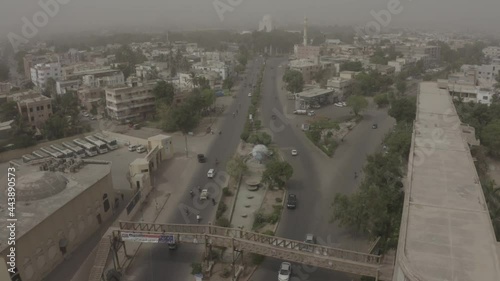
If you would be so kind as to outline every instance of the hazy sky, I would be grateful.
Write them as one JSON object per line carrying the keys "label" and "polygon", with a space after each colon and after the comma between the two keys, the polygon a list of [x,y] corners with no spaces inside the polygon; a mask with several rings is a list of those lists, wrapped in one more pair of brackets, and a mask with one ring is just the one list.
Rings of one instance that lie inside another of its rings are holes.
{"label": "hazy sky", "polygon": [[[369,12],[386,9],[389,2],[398,0],[205,0],[39,0],[43,2],[58,1],[70,3],[60,5],[60,10],[54,17],[49,19],[47,26],[40,28],[40,32],[84,30],[123,27],[133,28],[146,26],[172,28],[209,28],[213,27],[234,28],[256,28],[260,19],[266,14],[270,14],[278,25],[300,23],[306,14],[312,24],[336,24],[340,25],[365,24],[373,19]],[[393,15],[389,27],[406,27],[411,26],[428,28],[439,27],[450,30],[455,27],[462,30],[468,28],[472,31],[482,30],[500,34],[500,0],[399,0],[403,11],[399,14]],[[21,35],[22,17],[26,17],[31,21],[35,13],[42,10],[37,0],[0,0],[0,36],[4,37],[10,31]],[[225,3],[240,3],[231,11],[225,12],[221,21],[214,7],[214,2]]]}

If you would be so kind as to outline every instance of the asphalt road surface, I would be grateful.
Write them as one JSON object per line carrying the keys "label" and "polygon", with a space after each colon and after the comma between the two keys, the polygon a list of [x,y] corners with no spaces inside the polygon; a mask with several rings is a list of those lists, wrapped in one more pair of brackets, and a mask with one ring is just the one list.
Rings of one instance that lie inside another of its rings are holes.
{"label": "asphalt road surface", "polygon": [[[181,202],[175,202],[178,206],[177,210],[168,216],[167,221],[158,223],[196,224],[196,213],[200,213],[201,217],[200,223],[205,224],[214,219],[216,208],[210,202],[206,201],[208,204],[200,206],[194,202],[189,193],[190,189],[194,189],[197,198],[196,186],[208,187],[211,195],[218,194],[216,200],[220,199],[223,178],[207,179],[207,171],[211,168],[222,169],[226,166],[226,162],[232,157],[240,141],[240,137],[246,120],[250,99],[247,94],[252,91],[251,86],[255,84],[263,62],[262,57],[249,62],[246,76],[240,87],[235,101],[227,110],[219,128],[213,128],[217,138],[205,154],[208,162],[196,165],[194,176],[187,187],[181,187],[180,192],[184,192]],[[162,245],[156,245],[148,250],[142,257],[136,257],[141,260],[133,262],[142,265],[142,271],[136,276],[135,280],[146,281],[171,281],[190,280],[191,264],[200,260],[202,248],[196,245],[182,244],[177,251],[170,251]],[[238,109],[238,113],[234,118],[232,114]],[[214,164],[217,157],[219,164]],[[187,207],[189,215],[184,212]],[[221,130],[221,134],[217,135]]]}
{"label": "asphalt road surface", "polygon": [[[277,80],[281,78],[285,67],[278,67],[286,59],[272,58],[267,61],[263,84],[263,94],[262,111],[263,125],[271,128],[274,143],[281,149],[285,158],[294,168],[294,175],[287,184],[288,191],[297,195],[298,199],[297,210],[284,210],[276,236],[299,240],[304,240],[307,233],[312,233],[317,237],[318,243],[334,247],[355,249],[362,237],[357,237],[352,233],[333,224],[329,223],[331,216],[331,205],[334,195],[339,192],[350,193],[355,190],[360,180],[354,178],[354,171],[359,173],[365,162],[366,156],[375,152],[379,149],[384,135],[393,127],[394,120],[387,115],[385,111],[377,110],[368,110],[363,113],[364,119],[344,140],[335,153],[334,158],[328,158],[308,141],[304,134],[288,119],[283,114],[280,99],[276,98],[278,91]],[[351,280],[357,277],[342,273],[297,264],[292,264],[293,270],[292,281],[301,280],[317,281],[330,280]],[[267,257],[252,277],[252,281],[276,280],[281,261]],[[290,149],[297,149],[299,156],[291,156]],[[273,114],[279,116],[275,122],[270,119]],[[378,129],[371,129],[373,123],[378,123]]]}

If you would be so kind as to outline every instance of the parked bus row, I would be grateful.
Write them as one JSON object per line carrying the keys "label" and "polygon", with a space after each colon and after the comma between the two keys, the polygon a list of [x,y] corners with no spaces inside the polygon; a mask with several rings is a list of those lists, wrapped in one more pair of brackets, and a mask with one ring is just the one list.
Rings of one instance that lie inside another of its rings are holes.
{"label": "parked bus row", "polygon": [[93,136],[88,136],[83,139],[79,138],[70,141],[62,142],[60,146],[56,144],[44,147],[34,151],[30,154],[23,155],[22,158],[24,162],[30,162],[34,160],[48,158],[52,157],[55,158],[78,157],[82,158],[95,156],[98,154],[103,154],[118,148],[118,144],[115,139],[105,136],[102,134],[96,134]]}

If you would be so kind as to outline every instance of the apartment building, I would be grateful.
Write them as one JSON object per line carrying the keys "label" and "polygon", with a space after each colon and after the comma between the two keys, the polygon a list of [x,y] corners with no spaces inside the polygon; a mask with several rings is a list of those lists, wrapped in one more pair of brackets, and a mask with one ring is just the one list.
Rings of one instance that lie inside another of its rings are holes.
{"label": "apartment building", "polygon": [[469,71],[473,71],[476,73],[476,77],[486,82],[491,82],[495,81],[497,76],[500,75],[500,64],[491,64],[489,65],[464,65],[461,67],[461,71],[464,72]]}
{"label": "apartment building", "polygon": [[24,71],[26,79],[31,79],[31,68],[38,64],[42,64],[50,62],[54,62],[58,61],[58,56],[55,54],[36,55],[32,54],[26,54],[23,58]]}
{"label": "apartment building", "polygon": [[321,51],[321,47],[319,46],[311,46],[295,45],[294,48],[294,53],[296,58],[299,59],[313,59],[320,55]]}
{"label": "apartment building", "polygon": [[146,118],[155,113],[155,98],[153,94],[153,90],[156,84],[156,81],[145,83],[140,83],[137,78],[129,79],[127,85],[123,86],[117,86],[108,88],[105,90],[106,100],[106,109],[109,116],[114,119],[121,121]]}
{"label": "apartment building", "polygon": [[104,71],[98,71],[91,74],[84,75],[82,78],[82,84],[89,87],[110,87],[117,86],[125,84],[125,80],[124,76],[122,72],[118,70],[108,70]]}
{"label": "apartment building", "polygon": [[51,98],[41,95],[41,93],[36,91],[27,91],[13,94],[8,96],[7,99],[9,101],[13,101],[17,102],[18,108],[20,114],[28,123],[32,129],[41,128],[48,119],[52,114],[52,107]]}
{"label": "apartment building", "polygon": [[199,63],[195,63],[192,67],[196,70],[209,71],[213,71],[218,73],[224,81],[229,75],[229,67],[223,62],[215,61],[211,61],[205,62],[203,61]]}
{"label": "apartment building", "polygon": [[83,87],[79,89],[78,88],[77,94],[78,100],[79,98],[80,103],[85,109],[89,111],[94,107],[99,107],[99,104],[102,99],[104,99],[105,94],[105,90],[102,88]]}
{"label": "apartment building", "polygon": [[56,84],[56,91],[58,95],[62,95],[67,93],[76,91],[81,86],[82,82],[79,80],[64,80],[62,81],[57,81]]}
{"label": "apartment building", "polygon": [[9,92],[12,88],[12,84],[9,82],[0,82],[0,93],[2,93]]}
{"label": "apartment building", "polygon": [[414,64],[414,60],[407,58],[397,58],[396,60],[388,62],[388,66],[394,67],[395,73],[399,73],[406,70],[407,69],[412,65]]}
{"label": "apartment building", "polygon": [[333,77],[327,81],[327,86],[326,84],[327,89],[329,89],[334,90],[334,91],[339,97],[343,97],[351,92],[353,80],[340,77]]}
{"label": "apartment building", "polygon": [[61,66],[59,62],[50,62],[52,63],[38,64],[31,68],[31,80],[34,84],[36,86],[40,88],[44,88],[48,79],[51,78],[57,81],[58,80],[62,79],[62,73]]}
{"label": "apartment building", "polygon": [[316,73],[321,69],[320,65],[310,60],[305,59],[301,59],[299,60],[294,60],[290,61],[289,65],[289,69],[298,71],[302,73],[303,79],[305,83],[309,83],[311,82],[314,75]]}
{"label": "apartment building", "polygon": [[447,79],[438,79],[437,84],[440,89],[446,89],[449,93],[454,99],[460,99],[465,102],[471,102],[485,104],[490,105],[493,97],[495,93],[491,86],[492,86],[492,83],[487,83],[481,84],[480,81],[476,77],[474,72],[467,72],[461,73],[450,74]]}
{"label": "apartment building", "polygon": [[440,52],[441,51],[440,46],[420,45],[412,45],[408,44],[406,45],[397,45],[395,48],[396,52],[399,52],[405,56],[410,57],[414,55],[428,55],[430,59],[431,59],[437,62],[440,61],[441,57]]}
{"label": "apartment building", "polygon": [[493,58],[500,58],[500,47],[494,46],[490,46],[483,49],[483,52],[486,57]]}

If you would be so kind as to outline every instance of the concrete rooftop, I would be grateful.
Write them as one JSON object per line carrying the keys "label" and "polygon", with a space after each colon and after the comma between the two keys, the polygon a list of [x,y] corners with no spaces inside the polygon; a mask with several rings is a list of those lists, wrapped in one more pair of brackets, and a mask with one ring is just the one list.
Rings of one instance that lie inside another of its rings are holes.
{"label": "concrete rooftop", "polygon": [[467,280],[500,281],[500,264],[498,246],[482,190],[468,146],[462,135],[460,122],[451,99],[446,90],[438,89],[436,82],[425,82],[420,84],[420,93],[418,97],[417,113],[410,157],[407,188],[398,249],[398,262],[409,280],[444,281]]}
{"label": "concrete rooftop", "polygon": [[[16,168],[16,204],[15,214],[17,219],[16,226],[16,239],[18,239],[52,214],[105,176],[111,172],[111,162],[107,164],[85,164],[76,173],[46,172],[41,172],[38,165],[25,165]],[[7,173],[5,172],[0,181],[0,216],[5,219],[0,220],[0,237],[8,237],[7,220],[8,215],[7,204]],[[7,247],[7,240],[5,239],[0,241],[0,253]],[[31,200],[22,200],[27,198]]]}

